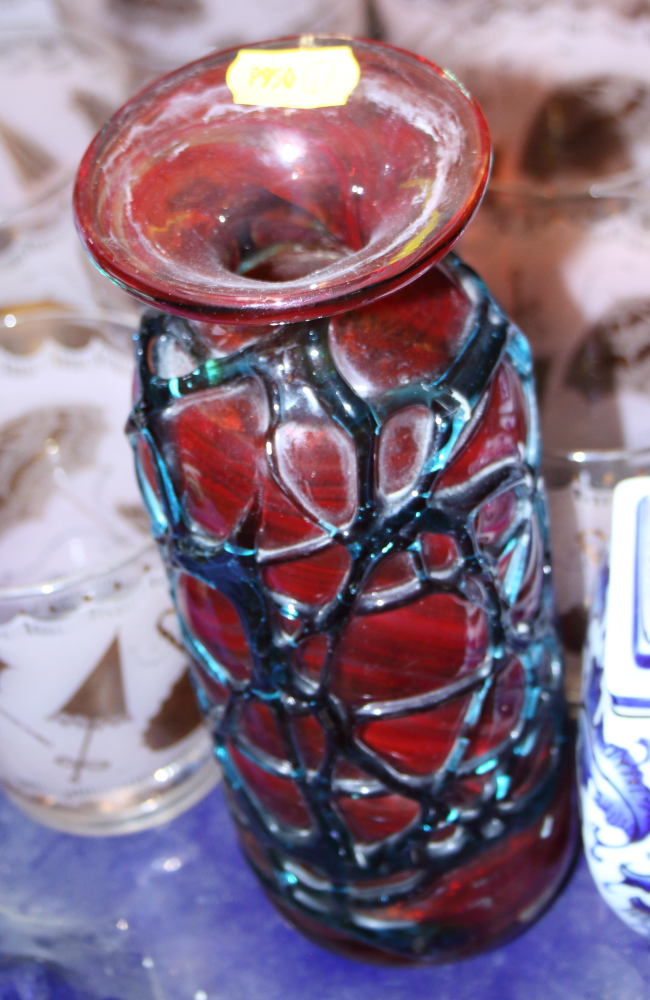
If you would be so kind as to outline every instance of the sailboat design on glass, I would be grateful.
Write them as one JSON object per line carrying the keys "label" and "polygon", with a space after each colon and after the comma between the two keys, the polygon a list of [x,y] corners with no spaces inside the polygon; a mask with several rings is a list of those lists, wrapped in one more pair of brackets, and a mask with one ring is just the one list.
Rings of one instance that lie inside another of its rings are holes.
{"label": "sailboat design on glass", "polygon": [[[148,748],[154,751],[166,749],[183,740],[201,724],[201,718],[191,679],[189,667],[186,667],[174,684],[155,715],[148,720],[147,728],[143,734],[143,741]],[[170,607],[159,616],[156,626],[158,633],[173,647],[185,655],[186,649],[173,630],[176,617],[174,609]]]}
{"label": "sailboat design on glass", "polygon": [[[21,730],[43,745],[48,747],[52,746],[51,742],[24,723],[2,706],[0,709],[0,715],[14,726]],[[10,669],[10,665],[0,658],[0,675],[6,670]]]}
{"label": "sailboat design on glass", "polygon": [[83,114],[93,129],[99,131],[111,116],[115,109],[108,101],[96,94],[81,88],[73,90],[71,100],[73,107]]}
{"label": "sailboat design on glass", "polygon": [[200,725],[201,719],[192,685],[189,668],[186,668],[173,685],[169,694],[165,699],[156,715],[151,718],[143,735],[144,743],[152,750],[157,751],[165,749],[185,739]]}
{"label": "sailboat design on glass", "polygon": [[33,139],[11,127],[5,122],[0,122],[0,138],[22,182],[27,185],[40,182],[54,172],[58,166],[57,162],[51,154]]}
{"label": "sailboat design on glass", "polygon": [[146,20],[155,22],[162,19],[166,21],[172,20],[178,24],[195,19],[203,13],[203,4],[198,0],[112,0],[110,6],[127,21]]}
{"label": "sailboat design on glass", "polygon": [[78,755],[74,758],[63,756],[56,757],[56,764],[71,768],[70,782],[75,783],[79,781],[84,770],[97,771],[110,767],[110,761],[88,759],[90,744],[95,731],[103,726],[120,724],[129,720],[125,699],[119,643],[117,635],[97,665],[71,697],[51,719],[64,724],[75,724],[86,728]]}

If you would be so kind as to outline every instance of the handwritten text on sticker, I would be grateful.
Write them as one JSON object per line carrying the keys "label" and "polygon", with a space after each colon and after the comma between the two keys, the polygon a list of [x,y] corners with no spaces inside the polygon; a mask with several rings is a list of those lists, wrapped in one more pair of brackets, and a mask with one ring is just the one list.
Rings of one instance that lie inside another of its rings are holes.
{"label": "handwritten text on sticker", "polygon": [[309,109],[344,105],[360,79],[360,67],[349,45],[278,50],[242,49],[227,70],[226,81],[235,103],[273,107]]}

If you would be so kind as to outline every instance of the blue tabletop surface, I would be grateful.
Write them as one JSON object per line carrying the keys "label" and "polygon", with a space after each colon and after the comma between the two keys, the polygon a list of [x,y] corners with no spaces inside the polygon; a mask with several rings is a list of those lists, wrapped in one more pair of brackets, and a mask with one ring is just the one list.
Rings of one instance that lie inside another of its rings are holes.
{"label": "blue tabletop surface", "polygon": [[36,825],[8,802],[0,798],[0,952],[48,957],[89,974],[94,995],[129,1000],[344,1000],[410,1000],[414,997],[444,1000],[638,1000],[650,996],[650,949],[648,943],[621,923],[600,900],[582,858],[562,895],[536,925],[507,947],[456,965],[403,970],[363,966],[324,952],[287,927],[264,896],[239,853],[220,787],[201,803],[171,823],[152,831],[118,838],[89,839],[57,833]]}

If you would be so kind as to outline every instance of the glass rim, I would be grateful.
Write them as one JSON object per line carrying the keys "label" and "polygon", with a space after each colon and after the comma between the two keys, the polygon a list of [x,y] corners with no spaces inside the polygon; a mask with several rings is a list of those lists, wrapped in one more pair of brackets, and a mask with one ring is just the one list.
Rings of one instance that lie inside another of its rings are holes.
{"label": "glass rim", "polygon": [[[57,322],[92,323],[108,323],[130,330],[133,337],[140,318],[119,309],[110,307],[85,307],[78,311],[68,304],[62,303],[59,311],[52,303],[43,304],[27,302],[12,306],[0,306],[0,333],[15,331],[18,327],[26,324],[53,321]],[[14,323],[6,324],[6,318],[13,317]]]}
{"label": "glass rim", "polygon": [[[97,267],[121,287],[148,304],[182,316],[210,322],[262,325],[294,321],[297,314],[304,320],[334,315],[373,301],[410,283],[441,258],[451,247],[472,218],[485,192],[491,161],[491,148],[487,123],[480,106],[455,75],[423,57],[378,40],[331,34],[287,36],[214,52],[165,75],[140,91],[118,110],[90,145],[79,166],[73,199],[75,222],[83,245]],[[360,261],[361,250],[350,254],[340,276],[296,289],[288,287],[290,282],[259,282],[259,290],[264,296],[252,296],[249,286],[214,292],[218,280],[210,287],[189,288],[188,283],[142,274],[133,260],[123,260],[115,250],[115,239],[101,230],[93,210],[97,184],[109,147],[123,127],[132,126],[145,111],[147,98],[152,101],[175,87],[179,89],[220,66],[243,48],[249,50],[305,44],[316,45],[320,42],[350,46],[356,51],[383,54],[399,68],[407,64],[452,88],[466,107],[474,127],[475,161],[462,203],[454,204],[452,216],[438,229],[434,225],[413,248],[406,233],[401,244],[395,246],[390,262],[372,258]]]}
{"label": "glass rim", "polygon": [[55,597],[69,589],[75,589],[91,582],[109,577],[120,570],[137,561],[149,551],[153,552],[156,548],[156,543],[153,538],[149,537],[119,556],[105,562],[94,568],[67,576],[53,577],[48,580],[38,583],[19,587],[0,587],[0,603],[25,599]]}
{"label": "glass rim", "polygon": [[556,205],[565,202],[616,200],[634,202],[650,201],[650,169],[623,171],[605,178],[595,178],[563,184],[546,184],[527,181],[502,181],[491,178],[487,188],[487,193],[524,199],[532,203]]}
{"label": "glass rim", "polygon": [[[41,597],[54,596],[69,588],[79,587],[85,583],[111,575],[156,547],[155,540],[149,536],[135,542],[129,547],[99,564],[76,573],[53,577],[31,584],[15,586],[0,586],[0,602]],[[98,323],[111,323],[133,333],[133,324],[126,323],[127,315],[120,312],[108,310],[85,310],[77,313],[69,309],[59,312],[49,309],[26,315],[6,313],[15,317],[15,324],[7,328],[9,332],[15,332],[19,327],[33,323],[37,324],[50,320],[58,322],[72,321],[79,324]],[[0,310],[0,329],[2,326],[3,315]]]}
{"label": "glass rim", "polygon": [[568,463],[577,466],[602,462],[632,462],[646,459],[650,462],[650,445],[640,449],[577,449],[570,451],[556,451],[545,453],[543,457],[543,462],[555,461]]}
{"label": "glass rim", "polygon": [[21,223],[22,217],[37,209],[47,202],[63,192],[66,187],[71,187],[74,180],[74,169],[68,169],[53,180],[51,184],[19,203],[15,203],[0,210],[0,226],[12,225]]}

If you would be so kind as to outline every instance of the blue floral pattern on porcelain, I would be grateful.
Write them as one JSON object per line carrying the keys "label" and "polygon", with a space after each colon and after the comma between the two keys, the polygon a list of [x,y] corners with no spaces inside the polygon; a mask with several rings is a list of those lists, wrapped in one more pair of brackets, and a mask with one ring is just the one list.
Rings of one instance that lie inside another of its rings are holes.
{"label": "blue floral pattern on porcelain", "polygon": [[[591,615],[584,658],[583,696],[578,747],[579,782],[584,844],[589,867],[601,895],[618,916],[635,931],[650,936],[650,704],[646,696],[650,673],[635,657],[635,636],[638,631],[639,609],[638,565],[650,558],[642,542],[641,515],[646,517],[642,483],[646,483],[645,494],[650,493],[650,479],[635,479],[621,484],[626,509],[615,497],[611,566],[603,568]],[[630,517],[632,503],[640,516]]]}

